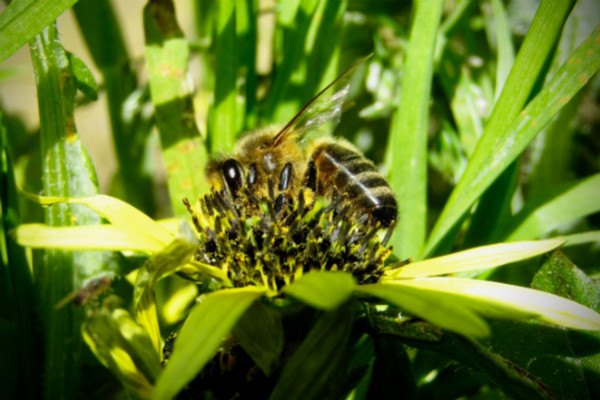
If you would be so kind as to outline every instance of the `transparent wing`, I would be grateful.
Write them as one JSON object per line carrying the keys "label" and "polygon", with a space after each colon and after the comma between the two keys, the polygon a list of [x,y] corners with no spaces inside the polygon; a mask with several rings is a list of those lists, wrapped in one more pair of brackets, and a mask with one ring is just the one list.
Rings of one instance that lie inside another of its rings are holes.
{"label": "transparent wing", "polygon": [[341,116],[342,108],[344,102],[349,92],[349,78],[356,68],[372,56],[370,55],[360,60],[350,68],[323,89],[306,104],[278,134],[274,137],[272,145],[274,147],[281,143],[285,136],[290,132],[296,132],[303,133],[312,130],[329,121],[338,122]]}

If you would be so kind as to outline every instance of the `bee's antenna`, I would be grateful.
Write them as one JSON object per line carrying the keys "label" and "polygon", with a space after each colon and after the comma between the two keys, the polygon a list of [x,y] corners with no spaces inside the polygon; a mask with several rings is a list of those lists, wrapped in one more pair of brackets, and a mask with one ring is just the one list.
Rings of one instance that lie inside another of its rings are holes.
{"label": "bee's antenna", "polygon": [[353,72],[356,68],[367,60],[372,57],[372,53],[360,59],[360,60],[330,83],[317,94],[307,103],[301,109],[274,137],[270,146],[272,148],[277,147],[283,140],[286,134],[302,114],[324,93],[338,82],[346,77]]}

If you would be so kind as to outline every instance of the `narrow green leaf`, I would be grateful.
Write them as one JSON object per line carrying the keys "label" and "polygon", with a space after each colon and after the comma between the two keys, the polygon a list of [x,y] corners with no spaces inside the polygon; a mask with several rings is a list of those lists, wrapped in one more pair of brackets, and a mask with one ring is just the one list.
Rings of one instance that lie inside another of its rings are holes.
{"label": "narrow green leaf", "polygon": [[138,272],[134,286],[133,300],[133,304],[138,322],[144,326],[152,339],[156,352],[160,352],[161,339],[157,313],[154,289],[157,281],[170,274],[174,273],[191,261],[196,250],[196,243],[192,243],[182,239],[175,239],[168,245],[161,249],[161,251],[155,254],[145,262]]}
{"label": "narrow green leaf", "polygon": [[85,205],[93,210],[112,224],[125,230],[139,234],[142,237],[148,237],[164,245],[166,245],[172,241],[174,236],[167,230],[151,218],[139,210],[127,203],[119,199],[104,195],[97,195],[84,197],[39,196],[29,193],[24,193],[25,196],[44,206],[48,206],[61,203],[80,204]]}
{"label": "narrow green leaf", "polygon": [[342,272],[320,271],[314,271],[305,275],[290,285],[284,287],[283,292],[313,307],[326,310],[331,310],[336,308],[349,299],[356,285],[354,278],[350,274]]}
{"label": "narrow green leaf", "polygon": [[275,387],[270,396],[270,400],[289,399],[300,399],[339,398],[340,394],[334,391],[341,386],[339,380],[343,379],[344,365],[346,358],[348,338],[352,327],[354,304],[350,302],[334,310],[324,312],[301,344],[288,361],[283,369]]}
{"label": "narrow green leaf", "polygon": [[495,27],[497,54],[495,96],[496,100],[500,95],[514,62],[515,52],[512,41],[512,34],[505,8],[501,0],[492,0],[491,2],[493,17]]}
{"label": "narrow green leaf", "polygon": [[240,319],[234,328],[232,332],[234,336],[246,352],[268,377],[270,376],[278,365],[281,353],[284,346],[284,335],[283,326],[280,313],[268,305],[259,301],[255,301],[252,305]]}
{"label": "narrow green leaf", "polygon": [[150,398],[153,383],[157,380],[161,370],[160,362],[157,354],[152,349],[152,343],[146,331],[134,321],[130,314],[125,310],[120,308],[110,309],[106,303],[102,308],[96,309],[89,314],[81,328],[84,339],[98,359],[122,382],[126,389],[142,399]]}
{"label": "narrow green leaf", "polygon": [[[448,296],[443,293],[424,287],[415,288],[411,284],[413,280],[399,281],[392,283],[382,283],[359,286],[356,291],[377,297],[397,306],[411,314],[422,318],[440,327],[459,333],[468,337],[482,337],[489,335],[489,329],[485,321],[475,313],[463,302],[455,301],[456,296]],[[434,278],[421,278],[425,280]]]}
{"label": "narrow green leaf", "polygon": [[551,192],[541,193],[535,198],[530,199],[523,209],[515,216],[506,230],[508,234],[505,240],[512,241],[517,240],[538,238],[565,224],[572,223],[583,217],[596,213],[600,211],[600,173],[574,183],[570,183],[559,188],[552,188]]}
{"label": "narrow green leaf", "polygon": [[397,269],[391,269],[387,275],[388,279],[399,279],[443,275],[468,271],[481,270],[492,268],[533,257],[550,251],[565,243],[564,239],[559,238],[540,241],[536,241],[505,243],[479,247],[443,256],[412,263]]}
{"label": "narrow green leaf", "polygon": [[209,129],[211,152],[226,151],[232,151],[237,133],[237,90],[236,83],[237,79],[236,28],[236,1],[226,1],[217,3],[217,20],[215,43],[216,55],[214,104],[212,116],[208,116],[211,124]]}
{"label": "narrow green leaf", "polygon": [[167,172],[171,203],[177,216],[187,216],[188,212],[182,201],[182,197],[197,198],[206,188],[201,168],[207,159],[206,149],[195,122],[195,115],[192,99],[192,88],[189,82],[188,71],[189,46],[177,23],[174,6],[172,0],[152,0],[144,9],[144,24],[146,44],[146,57],[150,78],[150,90],[155,109],[155,117],[160,136],[163,157]]}
{"label": "narrow green leaf", "polygon": [[389,182],[396,195],[401,208],[401,216],[391,242],[397,255],[401,258],[419,256],[425,239],[427,205],[427,126],[435,44],[443,7],[443,0],[421,0],[416,3],[416,9],[407,53],[406,66],[402,81],[403,90],[401,99],[392,119],[390,134],[386,157],[389,174]]}
{"label": "narrow green leaf", "polygon": [[222,340],[231,330],[244,313],[258,298],[266,293],[265,289],[254,287],[246,287],[244,288],[223,290],[209,294],[198,304],[193,308],[175,342],[173,353],[156,385],[152,398],[159,400],[174,398],[181,389],[198,374],[216,352]]}
{"label": "narrow green leaf", "polygon": [[[584,41],[561,68],[557,72],[554,77],[507,128],[489,135],[501,135],[492,141],[492,137],[484,141],[485,133],[462,178],[451,196],[430,237],[426,253],[431,253],[448,230],[456,224],[473,203],[496,178],[524,149],[561,108],[574,96],[600,67],[600,52],[596,51],[598,46],[596,42],[600,36],[600,30],[595,30],[588,40]],[[507,87],[518,84],[520,89],[520,83],[507,83]],[[501,97],[505,96],[506,88]],[[555,2],[543,2],[543,4]]]}
{"label": "narrow green leaf", "polygon": [[49,248],[71,250],[104,250],[154,252],[158,251],[164,247],[162,243],[154,241],[147,237],[137,235],[128,230],[112,225],[101,225],[57,227],[41,224],[24,224],[16,228],[14,232],[17,242],[23,246],[35,248]]}
{"label": "narrow green leaf", "polygon": [[7,8],[0,15],[0,63],[6,59],[29,41],[45,27],[50,24],[60,15],[75,3],[78,0],[20,0],[10,2]]}
{"label": "narrow green leaf", "polygon": [[576,302],[552,294],[517,286],[487,281],[458,278],[417,278],[412,280],[400,280],[393,283],[405,289],[409,287],[415,290],[425,290],[434,293],[445,293],[456,301],[461,302],[465,301],[475,312],[485,315],[498,318],[521,319],[528,314],[539,320],[571,328],[600,331],[600,314]]}
{"label": "narrow green leaf", "polygon": [[598,231],[590,231],[571,235],[567,235],[563,237],[566,241],[565,246],[573,246],[585,243],[595,242],[600,244],[600,230]]}

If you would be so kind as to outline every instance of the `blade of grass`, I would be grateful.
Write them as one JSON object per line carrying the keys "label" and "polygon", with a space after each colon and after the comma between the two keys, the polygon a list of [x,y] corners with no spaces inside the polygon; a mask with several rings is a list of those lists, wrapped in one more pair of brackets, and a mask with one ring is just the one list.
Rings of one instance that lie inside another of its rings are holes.
{"label": "blade of grass", "polygon": [[240,124],[243,131],[256,126],[258,116],[256,107],[257,103],[256,95],[257,87],[256,63],[257,39],[257,12],[258,2],[251,0],[236,0],[236,44],[238,51],[237,65],[242,75],[244,82],[245,94],[242,99],[245,103],[244,112],[241,117],[238,115],[238,122],[241,118],[244,122]]}
{"label": "blade of grass", "polygon": [[211,153],[222,151],[232,151],[237,132],[237,88],[236,84],[237,76],[237,61],[236,24],[236,1],[226,1],[217,3],[216,19],[215,56],[215,82],[214,105],[209,116],[209,142]]}
{"label": "blade of grass", "polygon": [[102,73],[108,108],[113,140],[119,167],[113,186],[123,199],[152,216],[155,210],[152,178],[145,165],[147,156],[146,143],[153,122],[143,115],[141,103],[132,107],[127,104],[137,97],[138,86],[136,73],[132,70],[128,54],[118,21],[109,0],[80,0],[73,8],[77,22],[92,58]]}
{"label": "blade of grass", "polygon": [[0,63],[6,59],[29,41],[46,26],[51,23],[60,15],[75,3],[78,0],[23,0],[19,1],[12,1],[4,11],[0,15]]}
{"label": "blade of grass", "polygon": [[[559,70],[554,78],[518,117],[517,115],[530,94],[531,89],[543,66],[543,62],[549,55],[572,4],[549,2],[542,2],[519,54],[491,118],[463,176],[451,195],[429,238],[425,253],[432,255],[449,230],[456,226],[475,201],[518,155],[541,129],[583,85],[597,69],[600,59],[590,43],[584,42],[573,55],[580,63],[566,64]],[[589,49],[593,54],[587,55]]]}
{"label": "blade of grass", "polygon": [[167,172],[169,190],[172,206],[177,216],[187,216],[188,212],[182,201],[182,197],[197,198],[206,188],[202,172],[202,167],[207,158],[207,152],[195,122],[194,111],[192,100],[192,89],[189,84],[187,75],[189,47],[177,23],[174,6],[172,0],[151,0],[144,9],[144,24],[146,44],[146,59],[150,76],[150,85],[152,100],[155,106],[155,117],[160,136],[163,157]]}
{"label": "blade of grass", "polygon": [[505,231],[505,237],[506,241],[512,241],[538,238],[565,224],[572,223],[585,216],[600,212],[600,173],[576,182],[563,185],[548,192],[542,193],[529,201],[524,208],[510,222]]}
{"label": "blade of grass", "polygon": [[427,185],[427,126],[433,67],[434,50],[444,1],[438,0],[421,0],[416,3],[416,11],[412,27],[409,46],[407,52],[406,67],[402,81],[403,93],[398,107],[393,115],[386,157],[390,183],[400,205],[401,215],[394,235],[391,242],[399,258],[416,257],[421,251],[425,237],[427,205],[426,189]]}
{"label": "blade of grass", "polygon": [[[58,40],[56,28],[52,23],[35,37],[30,46],[37,86],[37,94],[40,120],[43,192],[50,196],[83,196],[97,193],[97,181],[89,159],[78,138],[73,121],[75,82],[66,53]],[[107,272],[102,253],[96,252],[74,253],[56,250],[45,251],[40,269],[34,271],[36,283],[39,287],[41,299],[41,314],[45,336],[45,361],[44,398],[61,398],[68,399],[77,397],[80,368],[81,337],[79,329],[82,314],[67,306],[57,312],[53,306],[76,287],[81,287],[84,280]],[[66,226],[76,224],[98,224],[101,218],[86,206],[59,204],[47,209],[45,213],[46,223],[56,226]]]}
{"label": "blade of grass", "polygon": [[202,301],[194,307],[181,330],[174,344],[174,351],[156,385],[152,398],[158,400],[169,399],[173,398],[197,375],[216,352],[222,340],[231,330],[238,320],[252,303],[265,293],[265,289],[254,287],[247,287],[243,288],[223,290],[209,294]]}
{"label": "blade of grass", "polygon": [[306,56],[305,41],[311,25],[312,19],[318,8],[318,2],[314,0],[301,0],[299,1],[288,1],[280,7],[286,11],[278,15],[275,51],[277,56],[282,57],[277,62],[276,73],[273,84],[265,105],[265,114],[266,122],[277,123],[285,122],[293,117],[307,99],[298,99],[302,84],[306,83]]}

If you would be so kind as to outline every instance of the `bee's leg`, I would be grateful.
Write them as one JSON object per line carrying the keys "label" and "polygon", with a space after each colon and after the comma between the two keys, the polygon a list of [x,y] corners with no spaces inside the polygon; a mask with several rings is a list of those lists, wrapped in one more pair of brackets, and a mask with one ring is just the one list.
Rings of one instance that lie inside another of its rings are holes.
{"label": "bee's leg", "polygon": [[310,189],[314,192],[316,193],[317,187],[317,169],[316,165],[314,161],[310,161],[308,164],[307,171],[306,169],[304,180],[304,186]]}
{"label": "bee's leg", "polygon": [[286,163],[281,172],[278,185],[278,189],[281,191],[287,190],[290,185],[292,178],[292,165],[290,162]]}
{"label": "bee's leg", "polygon": [[274,204],[274,208],[275,214],[278,216],[280,214],[284,207],[286,203],[286,195],[285,193],[281,193],[276,199]]}
{"label": "bee's leg", "polygon": [[384,247],[386,246],[390,239],[395,227],[395,221],[393,221],[389,226],[387,229],[387,231],[384,238],[381,243]]}
{"label": "bee's leg", "polygon": [[221,167],[221,172],[225,186],[229,192],[227,194],[233,197],[237,197],[237,193],[244,184],[244,176],[242,167],[238,161],[232,158],[224,161]]}

